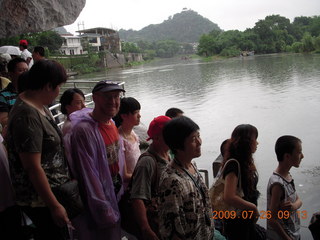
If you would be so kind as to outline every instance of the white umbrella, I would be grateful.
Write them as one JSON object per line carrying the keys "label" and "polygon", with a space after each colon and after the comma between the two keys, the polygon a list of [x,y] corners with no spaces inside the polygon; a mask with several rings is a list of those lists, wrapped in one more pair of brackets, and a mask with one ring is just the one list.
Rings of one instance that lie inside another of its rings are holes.
{"label": "white umbrella", "polygon": [[21,52],[18,47],[14,46],[3,46],[1,47],[0,48],[0,54],[7,53],[11,55],[13,55],[20,56],[21,54]]}

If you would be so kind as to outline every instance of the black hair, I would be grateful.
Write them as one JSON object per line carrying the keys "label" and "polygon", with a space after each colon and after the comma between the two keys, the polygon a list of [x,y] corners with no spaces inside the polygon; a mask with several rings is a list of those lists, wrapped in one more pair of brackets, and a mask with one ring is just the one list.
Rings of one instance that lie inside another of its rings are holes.
{"label": "black hair", "polygon": [[287,153],[292,154],[292,153],[297,146],[298,143],[301,143],[301,140],[295,136],[285,135],[278,138],[275,145],[275,151],[277,156],[277,160],[280,162],[283,161],[284,157],[285,154]]}
{"label": "black hair", "polygon": [[122,114],[129,114],[129,113],[133,114],[136,110],[140,110],[141,109],[141,105],[140,104],[135,98],[131,97],[125,97],[121,99],[120,104],[120,108],[118,114],[113,118],[115,122],[117,127],[119,127],[122,123],[121,113]]}
{"label": "black hair", "polygon": [[223,157],[224,155],[226,150],[227,144],[229,140],[230,139],[227,139],[223,141],[220,146],[220,152]]}
{"label": "black hair", "polygon": [[62,95],[60,99],[61,108],[61,112],[64,114],[67,114],[66,106],[71,104],[71,103],[73,99],[74,94],[78,93],[80,95],[84,98],[85,98],[84,94],[80,89],[76,88],[71,88],[73,89],[67,89]]}
{"label": "black hair", "polygon": [[7,69],[8,67],[8,72],[12,72],[11,73],[15,71],[17,64],[21,63],[22,62],[26,63],[27,65],[27,63],[23,58],[17,57],[15,58],[14,58],[8,62]]}
{"label": "black hair", "polygon": [[184,150],[184,144],[185,140],[189,135],[195,131],[199,130],[199,126],[193,121],[189,118],[184,116],[180,116],[182,117],[172,119],[166,123],[163,129],[163,137],[165,142],[170,149],[174,154],[178,150]]}
{"label": "black hair", "polygon": [[66,82],[67,78],[67,76],[65,68],[59,63],[53,60],[41,60],[39,61],[38,61],[33,65],[29,71],[29,80],[28,80],[26,85],[26,89],[31,90],[37,90],[42,89],[48,84],[53,89],[54,89],[59,85]]}
{"label": "black hair", "polygon": [[258,181],[258,173],[255,166],[253,158],[254,147],[252,143],[258,138],[258,131],[256,127],[252,125],[248,124],[241,124],[236,127],[232,132],[230,140],[227,141],[226,149],[223,156],[224,158],[222,166],[224,166],[227,161],[232,158],[236,159],[239,162],[241,171],[241,180],[243,188],[245,195],[258,197],[259,193],[256,189],[256,185]]}
{"label": "black hair", "polygon": [[28,79],[29,75],[29,71],[26,71],[19,75],[18,80],[17,86],[18,88],[18,92],[19,94],[26,90],[26,86]]}
{"label": "black hair", "polygon": [[33,48],[35,49],[33,51],[38,53],[40,56],[44,57],[45,55],[45,49],[41,46],[37,46]]}
{"label": "black hair", "polygon": [[179,114],[183,114],[184,113],[181,109],[177,108],[170,108],[166,111],[165,116],[171,117],[169,118],[174,118],[178,116]]}

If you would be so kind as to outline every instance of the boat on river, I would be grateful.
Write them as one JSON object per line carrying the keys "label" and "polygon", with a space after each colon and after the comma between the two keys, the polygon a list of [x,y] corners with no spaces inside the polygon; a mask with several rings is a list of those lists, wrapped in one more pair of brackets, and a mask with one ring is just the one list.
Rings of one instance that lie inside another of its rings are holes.
{"label": "boat on river", "polygon": [[77,75],[78,75],[78,72],[67,71],[67,74],[68,78],[72,78]]}
{"label": "boat on river", "polygon": [[254,55],[254,51],[241,51],[240,56],[244,57],[249,56],[253,56]]}

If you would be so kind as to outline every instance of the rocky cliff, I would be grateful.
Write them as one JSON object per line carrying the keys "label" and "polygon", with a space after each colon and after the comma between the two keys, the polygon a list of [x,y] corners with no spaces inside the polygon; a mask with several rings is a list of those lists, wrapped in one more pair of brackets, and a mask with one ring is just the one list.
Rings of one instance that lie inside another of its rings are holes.
{"label": "rocky cliff", "polygon": [[0,38],[14,36],[23,33],[42,31],[52,29],[56,27],[72,24],[76,19],[85,5],[86,0],[15,0],[0,0]]}

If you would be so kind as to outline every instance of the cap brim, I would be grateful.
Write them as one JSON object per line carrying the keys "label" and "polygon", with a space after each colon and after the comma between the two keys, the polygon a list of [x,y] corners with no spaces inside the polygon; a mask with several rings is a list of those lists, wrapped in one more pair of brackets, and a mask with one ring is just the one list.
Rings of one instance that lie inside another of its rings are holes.
{"label": "cap brim", "polygon": [[103,92],[118,91],[126,92],[125,91],[123,88],[116,87],[109,87],[105,89],[102,88],[102,89],[98,91]]}
{"label": "cap brim", "polygon": [[106,87],[102,87],[99,89],[100,88],[94,89],[93,89],[92,93],[99,92],[107,92],[116,91],[120,91],[124,92],[126,91],[122,88],[118,86],[108,86]]}

